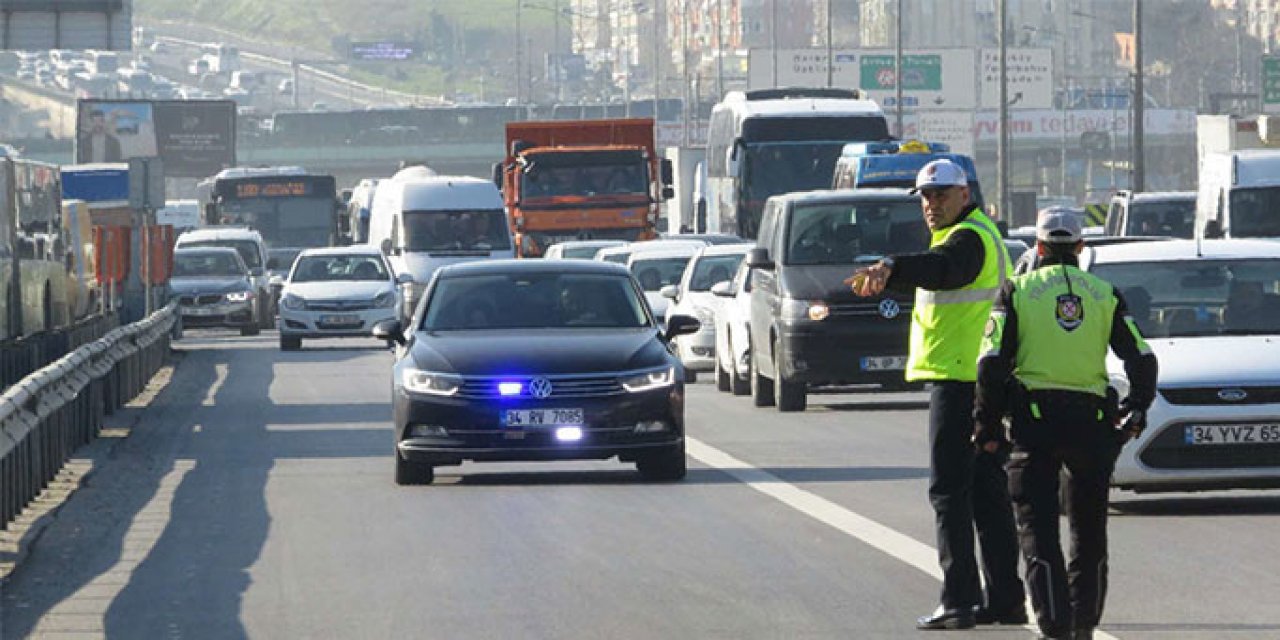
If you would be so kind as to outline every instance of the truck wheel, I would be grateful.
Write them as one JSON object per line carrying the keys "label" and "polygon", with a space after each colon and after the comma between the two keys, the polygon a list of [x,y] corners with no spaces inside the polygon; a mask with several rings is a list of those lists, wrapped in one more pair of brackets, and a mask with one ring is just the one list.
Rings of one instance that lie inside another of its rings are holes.
{"label": "truck wheel", "polygon": [[259,335],[260,331],[259,327],[256,325],[251,325],[247,326],[240,327],[240,336],[254,336]]}

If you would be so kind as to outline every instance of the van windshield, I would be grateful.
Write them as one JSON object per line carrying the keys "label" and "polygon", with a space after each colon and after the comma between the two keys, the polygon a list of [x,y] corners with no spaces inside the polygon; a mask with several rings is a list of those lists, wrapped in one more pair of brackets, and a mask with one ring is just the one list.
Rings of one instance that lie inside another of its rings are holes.
{"label": "van windshield", "polygon": [[870,200],[805,204],[797,205],[787,220],[785,253],[782,263],[792,265],[833,265],[875,261],[886,255],[919,252],[927,249],[930,235],[922,215],[919,203],[912,200]]}
{"label": "van windshield", "polygon": [[1280,187],[1235,189],[1230,192],[1230,209],[1229,232],[1232,237],[1280,237],[1280,215],[1276,215],[1280,209]]}
{"label": "van windshield", "polygon": [[1126,235],[1139,236],[1170,236],[1190,239],[1194,236],[1195,216],[1195,202],[1193,198],[1183,201],[1136,203],[1130,205],[1131,213],[1129,217]]}
{"label": "van windshield", "polygon": [[403,214],[404,248],[408,251],[421,252],[468,251],[495,251],[511,249],[509,230],[504,212],[500,210],[459,210],[425,211],[407,211]]}

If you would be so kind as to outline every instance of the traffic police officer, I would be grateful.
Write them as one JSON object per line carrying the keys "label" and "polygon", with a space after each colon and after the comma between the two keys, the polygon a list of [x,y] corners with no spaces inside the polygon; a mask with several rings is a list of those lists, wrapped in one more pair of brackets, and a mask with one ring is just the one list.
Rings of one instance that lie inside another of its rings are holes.
{"label": "traffic police officer", "polygon": [[[1090,639],[1101,617],[1107,584],[1106,522],[1110,476],[1123,438],[1140,433],[1156,389],[1157,364],[1119,292],[1103,280],[1078,269],[1077,256],[1083,248],[1080,216],[1063,208],[1044,211],[1037,222],[1037,250],[1042,265],[1029,273],[1013,277],[1003,286],[986,327],[978,373],[974,442],[979,447],[991,451],[1005,444],[1003,417],[1010,414],[1013,449],[1008,466],[1010,490],[1016,513],[1020,543],[1027,567],[1026,576],[1042,638]],[[1131,389],[1118,411],[1109,407],[1106,359],[1108,346],[1123,360]],[[1067,505],[1073,553],[1067,571],[1059,541],[1059,472],[1064,465],[1068,473]],[[1121,416],[1126,420],[1119,431],[1114,425]]]}
{"label": "traffic police officer", "polygon": [[[939,560],[944,576],[939,608],[916,621],[920,629],[960,629],[988,623],[1025,624],[1024,589],[1017,571],[1017,543],[1002,452],[975,452],[971,442],[976,364],[984,326],[999,288],[1010,274],[1010,259],[994,222],[971,202],[967,174],[950,160],[935,160],[923,166],[915,182],[931,237],[928,252],[891,256],[845,280],[859,296],[877,296],[886,288],[915,292],[906,380],[931,383],[929,422],[931,479],[928,492],[935,514]],[[975,524],[988,588],[984,601],[975,552]]]}

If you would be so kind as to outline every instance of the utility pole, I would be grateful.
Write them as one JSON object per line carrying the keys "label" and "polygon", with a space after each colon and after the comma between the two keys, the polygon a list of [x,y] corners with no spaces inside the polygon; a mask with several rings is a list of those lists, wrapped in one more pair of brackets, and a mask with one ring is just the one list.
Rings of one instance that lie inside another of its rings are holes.
{"label": "utility pole", "polygon": [[1133,148],[1131,187],[1135,192],[1145,191],[1144,133],[1145,103],[1142,34],[1142,0],[1133,0],[1134,40],[1134,82],[1132,132],[1131,143]]}
{"label": "utility pole", "polygon": [[661,62],[660,58],[662,47],[660,25],[660,20],[665,21],[665,12],[659,9],[665,9],[665,5],[660,8],[663,0],[654,0],[652,11],[654,36],[653,37],[653,83],[654,87],[653,102],[653,119],[656,125],[658,120],[660,92]]}
{"label": "utility pole", "polygon": [[1008,160],[1008,119],[1007,52],[1007,0],[997,0],[997,37],[999,52],[999,61],[998,65],[999,83],[998,99],[999,101],[997,165],[998,216],[1011,226],[1015,224],[1009,209]]}
{"label": "utility pole", "polygon": [[723,37],[723,27],[724,17],[722,0],[716,0],[716,18],[715,22],[716,30],[716,93],[717,91],[716,100],[717,102],[723,98],[724,92],[724,75],[723,58],[724,54]]}
{"label": "utility pole", "polygon": [[560,0],[553,0],[553,14],[554,32],[551,58],[552,66],[553,97],[556,102],[560,102],[561,81],[560,77],[561,69],[560,30]]}
{"label": "utility pole", "polygon": [[772,87],[777,89],[779,80],[778,57],[778,23],[777,0],[770,0],[771,16],[770,38],[772,58]]}
{"label": "utility pole", "polygon": [[905,133],[903,121],[903,85],[902,78],[903,56],[903,0],[896,0],[895,31],[895,53],[894,72],[895,94],[896,126],[895,135],[901,139]]}
{"label": "utility pole", "polygon": [[522,32],[521,15],[523,0],[516,0],[515,24],[516,28],[515,57],[515,97],[517,105],[522,104],[522,40],[523,36]]}
{"label": "utility pole", "polygon": [[833,0],[827,0],[826,5],[826,49],[827,71],[827,87],[830,88],[834,86],[833,79],[834,72],[833,43],[833,23],[832,12]]}

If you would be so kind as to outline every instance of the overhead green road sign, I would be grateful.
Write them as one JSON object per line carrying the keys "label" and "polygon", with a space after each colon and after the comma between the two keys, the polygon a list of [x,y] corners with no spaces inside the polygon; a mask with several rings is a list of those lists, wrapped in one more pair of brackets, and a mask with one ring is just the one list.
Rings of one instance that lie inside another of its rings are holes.
{"label": "overhead green road sign", "polygon": [[[902,62],[903,89],[909,91],[939,91],[942,87],[942,64],[940,55],[905,55]],[[861,60],[860,87],[871,90],[887,90],[897,88],[894,76],[894,55],[864,55]]]}
{"label": "overhead green road sign", "polygon": [[1267,56],[1262,59],[1262,78],[1261,97],[1262,111],[1267,113],[1280,112],[1280,56]]}

